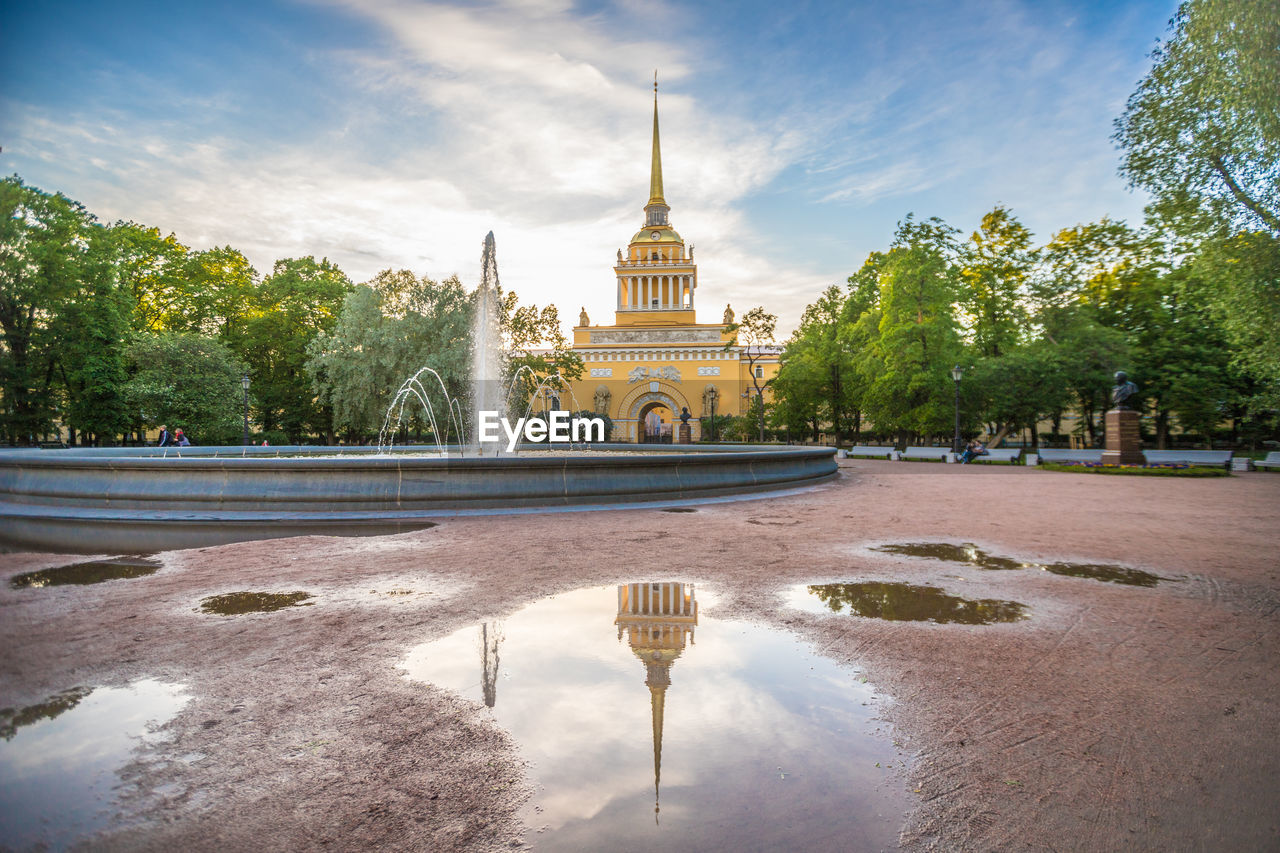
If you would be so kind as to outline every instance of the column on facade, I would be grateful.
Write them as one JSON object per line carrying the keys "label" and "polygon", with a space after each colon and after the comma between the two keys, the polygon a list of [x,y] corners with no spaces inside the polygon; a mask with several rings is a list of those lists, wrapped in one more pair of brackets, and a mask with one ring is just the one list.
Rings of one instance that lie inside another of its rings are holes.
{"label": "column on facade", "polygon": [[664,308],[669,309],[672,307],[672,277],[668,275],[662,277],[663,279],[663,294]]}

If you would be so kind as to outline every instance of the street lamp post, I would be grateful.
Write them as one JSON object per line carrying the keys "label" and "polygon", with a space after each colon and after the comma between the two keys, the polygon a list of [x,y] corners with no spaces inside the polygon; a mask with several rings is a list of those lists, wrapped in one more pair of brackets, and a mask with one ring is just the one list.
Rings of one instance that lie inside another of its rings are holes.
{"label": "street lamp post", "polygon": [[250,385],[250,376],[245,372],[242,376],[241,383],[243,391],[243,445],[248,446],[249,442],[248,419],[248,392]]}
{"label": "street lamp post", "polygon": [[963,370],[959,365],[955,365],[950,372],[955,384],[955,423],[953,443],[953,453],[960,454],[960,449],[961,436],[960,429],[960,382],[963,374]]}

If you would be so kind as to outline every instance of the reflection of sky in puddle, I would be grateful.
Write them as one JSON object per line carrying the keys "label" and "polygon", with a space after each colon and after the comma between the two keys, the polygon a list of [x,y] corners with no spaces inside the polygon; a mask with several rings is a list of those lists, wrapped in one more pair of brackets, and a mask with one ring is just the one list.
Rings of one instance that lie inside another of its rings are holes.
{"label": "reflection of sky in puddle", "polygon": [[[880,849],[894,845],[901,821],[900,807],[888,792],[875,792],[894,753],[886,739],[872,734],[871,689],[790,635],[743,623],[698,616],[696,632],[687,613],[693,602],[689,585],[663,584],[689,593],[685,606],[649,619],[634,618],[618,587],[586,589],[540,601],[501,621],[465,629],[412,650],[403,665],[411,678],[437,684],[487,704],[519,744],[538,789],[526,818],[532,829],[547,828],[529,839],[540,849]],[[655,815],[655,775],[660,776],[660,812]],[[666,597],[667,609],[684,597]],[[630,587],[644,595],[648,583]]]}
{"label": "reflection of sky in puddle", "polygon": [[5,715],[7,722],[17,721],[8,740],[0,741],[0,844],[18,848],[41,847],[64,848],[106,826],[110,816],[117,771],[125,764],[138,742],[156,738],[148,727],[169,720],[189,699],[183,687],[147,679],[123,688],[102,688],[50,697],[53,701]]}

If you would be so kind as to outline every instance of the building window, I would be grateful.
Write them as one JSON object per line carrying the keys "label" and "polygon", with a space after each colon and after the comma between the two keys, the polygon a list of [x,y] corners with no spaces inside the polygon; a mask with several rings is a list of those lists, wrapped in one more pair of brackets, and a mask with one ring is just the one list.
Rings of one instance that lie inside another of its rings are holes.
{"label": "building window", "polygon": [[763,366],[759,365],[754,367],[755,371],[755,378],[763,378]]}

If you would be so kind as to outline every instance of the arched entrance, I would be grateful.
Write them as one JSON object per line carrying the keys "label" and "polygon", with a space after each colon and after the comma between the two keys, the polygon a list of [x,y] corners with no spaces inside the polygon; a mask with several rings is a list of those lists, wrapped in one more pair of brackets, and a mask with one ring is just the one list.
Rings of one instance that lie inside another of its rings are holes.
{"label": "arched entrance", "polygon": [[674,414],[668,403],[661,401],[652,401],[647,403],[640,409],[637,426],[637,443],[662,444],[671,444],[673,440],[673,432]]}

